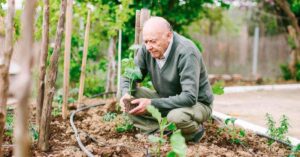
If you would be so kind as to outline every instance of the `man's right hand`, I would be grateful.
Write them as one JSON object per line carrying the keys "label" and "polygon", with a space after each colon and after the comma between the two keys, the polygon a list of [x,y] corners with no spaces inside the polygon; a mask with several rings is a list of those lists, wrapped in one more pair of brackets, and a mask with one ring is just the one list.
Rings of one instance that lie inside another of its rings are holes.
{"label": "man's right hand", "polygon": [[125,106],[123,100],[126,99],[130,99],[132,96],[127,93],[122,97],[121,98],[119,103],[122,111],[125,112]]}

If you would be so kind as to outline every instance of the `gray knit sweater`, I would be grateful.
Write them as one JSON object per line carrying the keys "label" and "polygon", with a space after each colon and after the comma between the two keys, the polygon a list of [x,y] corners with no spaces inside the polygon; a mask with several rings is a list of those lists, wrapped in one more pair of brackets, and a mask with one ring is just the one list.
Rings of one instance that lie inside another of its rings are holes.
{"label": "gray knit sweater", "polygon": [[[146,49],[144,44],[138,51],[136,61],[138,66],[143,74],[143,78],[148,74],[149,74],[153,85],[160,98],[156,98],[151,100],[151,104],[161,110],[168,110],[176,108],[194,106],[196,102],[200,102],[206,105],[212,104],[213,100],[213,96],[206,69],[202,59],[202,56],[198,49],[193,42],[186,38],[174,32],[173,35],[173,42],[170,53],[163,67],[160,69],[157,64],[155,60]],[[128,90],[129,82],[126,78],[122,78],[121,87],[123,96]]]}

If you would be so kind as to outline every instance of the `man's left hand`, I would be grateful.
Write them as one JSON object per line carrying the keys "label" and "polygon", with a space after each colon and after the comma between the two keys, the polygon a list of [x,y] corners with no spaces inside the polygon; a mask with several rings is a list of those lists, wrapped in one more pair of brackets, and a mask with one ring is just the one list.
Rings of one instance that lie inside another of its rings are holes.
{"label": "man's left hand", "polygon": [[128,112],[131,114],[134,115],[141,115],[147,112],[147,106],[151,104],[151,99],[143,98],[138,98],[140,99],[136,99],[132,101],[131,102],[131,103],[136,104],[138,104],[138,106]]}

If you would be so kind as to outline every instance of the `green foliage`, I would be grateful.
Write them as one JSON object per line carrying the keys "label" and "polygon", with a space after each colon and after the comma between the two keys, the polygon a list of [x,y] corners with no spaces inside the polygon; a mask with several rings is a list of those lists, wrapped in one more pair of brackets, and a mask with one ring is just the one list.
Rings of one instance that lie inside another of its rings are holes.
{"label": "green foliage", "polygon": [[246,135],[246,134],[245,130],[238,128],[235,125],[236,118],[232,118],[234,117],[225,119],[225,126],[221,128],[219,128],[217,132],[220,134],[223,134],[228,139],[230,143],[237,144],[243,144],[243,139]]}
{"label": "green foliage", "polygon": [[292,148],[291,152],[288,157],[295,157],[300,156],[300,144],[297,145],[293,147]]}
{"label": "green foliage", "polygon": [[142,75],[139,68],[134,64],[134,59],[131,57],[129,58],[122,59],[122,68],[123,66],[122,74],[125,78],[129,79],[130,84],[129,89],[129,94],[131,95],[133,91],[134,82],[137,80],[142,79]]}
{"label": "green foliage", "polygon": [[117,114],[113,112],[109,112],[105,113],[105,115],[103,116],[103,120],[107,122],[108,122],[112,121],[116,118]]}
{"label": "green foliage", "polygon": [[289,80],[294,79],[297,81],[300,81],[300,62],[297,62],[295,68],[296,72],[294,77],[293,77],[288,64],[281,64],[280,67],[282,75],[282,76],[285,80]]}
{"label": "green foliage", "polygon": [[217,95],[221,95],[224,94],[224,82],[220,81],[216,82],[215,82],[212,87],[213,94]]}
{"label": "green foliage", "polygon": [[292,79],[292,75],[289,69],[288,64],[281,64],[280,66],[281,72],[283,76],[283,77],[285,80],[289,80]]}
{"label": "green foliage", "polygon": [[166,141],[163,136],[164,130],[173,131],[173,133],[171,137],[171,141],[172,151],[168,153],[168,156],[173,156],[177,154],[179,156],[185,156],[186,151],[187,147],[185,143],[185,139],[184,138],[181,134],[180,130],[175,131],[177,129],[174,123],[168,123],[167,119],[166,117],[162,117],[161,114],[158,109],[151,105],[148,105],[147,107],[147,111],[158,121],[159,127],[159,137],[153,135],[149,135],[148,139],[149,139],[150,142],[156,143],[155,155],[160,157],[160,153],[161,145],[165,143]]}
{"label": "green foliage", "polygon": [[122,116],[122,122],[121,122],[115,126],[117,127],[115,128],[118,133],[127,132],[129,132],[133,130],[134,128],[134,126],[132,122],[128,116],[127,116],[125,112]]}
{"label": "green foliage", "polygon": [[187,148],[184,137],[181,134],[181,132],[182,131],[178,130],[174,132],[171,137],[170,140],[172,148],[172,152],[171,150],[167,155],[167,157],[171,157],[175,156],[176,157],[176,153],[179,157],[185,157],[186,155]]}
{"label": "green foliage", "polygon": [[5,11],[3,9],[2,4],[3,6],[6,2],[6,0],[0,0],[0,17],[4,17],[5,15]]}
{"label": "green foliage", "polygon": [[37,141],[39,136],[39,133],[36,126],[35,125],[31,125],[30,129],[33,141]]}
{"label": "green foliage", "polygon": [[12,137],[13,133],[13,126],[14,118],[12,113],[7,113],[6,117],[5,126],[5,133],[3,133],[7,136]]}
{"label": "green foliage", "polygon": [[[279,126],[277,128],[276,123],[273,118],[268,112],[266,115],[266,117],[268,129],[267,133],[273,138],[277,140],[281,140],[290,143],[290,142],[286,136],[286,135],[288,132],[289,125],[288,118],[284,115],[282,115]],[[268,140],[268,145],[272,145],[275,141],[271,139]]]}
{"label": "green foliage", "polygon": [[[56,104],[55,104],[51,113],[52,116],[56,117],[61,115],[62,114],[62,110],[63,96],[61,92],[57,92],[54,97],[54,102],[56,102]],[[68,99],[68,103],[74,103],[76,100],[74,98],[70,97]]]}

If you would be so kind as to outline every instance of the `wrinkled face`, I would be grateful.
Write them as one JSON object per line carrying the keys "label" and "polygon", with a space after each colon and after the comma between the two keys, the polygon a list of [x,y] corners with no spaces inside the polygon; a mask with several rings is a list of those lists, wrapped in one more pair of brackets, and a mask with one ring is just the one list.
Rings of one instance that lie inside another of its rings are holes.
{"label": "wrinkled face", "polygon": [[151,55],[154,58],[158,59],[162,58],[164,53],[167,49],[170,42],[172,38],[172,32],[168,30],[169,31],[161,30],[153,28],[151,29],[147,28],[143,30],[143,40],[147,50]]}

